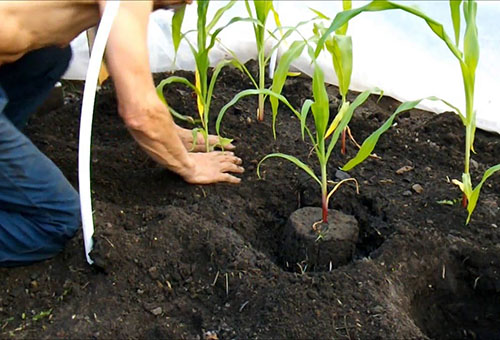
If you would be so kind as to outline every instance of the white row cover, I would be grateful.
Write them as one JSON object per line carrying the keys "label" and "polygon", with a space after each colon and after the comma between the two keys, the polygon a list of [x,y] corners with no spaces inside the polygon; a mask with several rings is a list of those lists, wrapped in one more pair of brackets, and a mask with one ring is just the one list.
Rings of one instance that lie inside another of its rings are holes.
{"label": "white row cover", "polygon": [[[350,21],[348,34],[352,36],[354,65],[350,90],[360,91],[375,87],[382,89],[384,93],[401,101],[413,100],[436,95],[465,111],[465,102],[462,78],[459,63],[446,46],[430,29],[423,20],[401,10],[393,10],[383,12],[363,13]],[[477,19],[481,52],[476,78],[475,105],[477,112],[477,126],[482,129],[500,133],[500,45],[500,1],[479,1]],[[160,72],[176,70],[194,70],[194,61],[187,42],[182,42],[175,61],[170,26],[172,12],[162,10],[151,14],[148,42],[150,51],[151,72]],[[222,59],[232,57],[226,50],[231,49],[242,62],[256,58],[257,53],[252,25],[248,21],[234,24],[220,34],[220,42],[210,54],[212,66]],[[283,26],[294,26],[299,22],[313,18],[315,14],[308,8],[314,8],[333,18],[341,9],[342,1],[275,1],[275,7],[279,13]],[[83,33],[72,42],[74,57],[65,78],[84,80],[88,65],[88,51],[86,38]],[[443,24],[450,38],[454,37],[447,1],[404,1],[404,5],[413,5]],[[218,26],[225,24],[234,16],[247,17],[244,1],[239,1],[221,19]],[[329,83],[338,84],[329,55],[321,54],[319,62],[326,72],[326,79]],[[196,29],[196,3],[187,7],[182,32]],[[299,71],[312,75],[312,68],[305,52],[293,65]],[[450,110],[440,102],[424,101],[420,107],[435,112]],[[216,10],[228,1],[212,1],[209,13],[209,19]],[[300,27],[301,35],[308,37],[312,35],[312,23]],[[285,51],[296,35],[280,46],[280,52]],[[273,30],[276,26],[271,15],[268,20],[268,27]],[[368,1],[354,1],[353,6],[362,6]],[[194,31],[188,38],[194,43],[196,39]],[[274,42],[269,39],[269,48]],[[462,31],[466,25],[462,22]]]}

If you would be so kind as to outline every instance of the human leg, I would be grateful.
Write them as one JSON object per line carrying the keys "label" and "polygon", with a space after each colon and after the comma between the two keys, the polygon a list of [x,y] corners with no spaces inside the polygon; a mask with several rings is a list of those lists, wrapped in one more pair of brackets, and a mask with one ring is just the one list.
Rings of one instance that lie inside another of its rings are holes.
{"label": "human leg", "polygon": [[0,85],[4,90],[8,98],[8,103],[4,109],[4,113],[17,128],[22,130],[29,117],[36,109],[47,97],[57,81],[61,78],[68,66],[72,56],[71,48],[69,46],[65,48],[48,47],[30,52],[14,63],[2,65],[0,68]]}
{"label": "human leg", "polygon": [[[26,264],[52,257],[63,249],[65,242],[74,235],[80,224],[79,198],[77,193],[54,163],[39,151],[33,144],[12,122],[11,117],[20,128],[29,115],[44,98],[37,93],[37,89],[47,94],[56,80],[52,78],[55,74],[65,72],[60,69],[56,72],[53,68],[46,72],[35,77],[41,77],[48,74],[49,80],[37,79],[27,85],[27,89],[19,89],[15,87],[16,80],[5,76],[5,68],[2,66],[0,74],[4,77],[0,77],[0,266],[10,266]],[[14,101],[12,106],[1,86],[7,83]],[[26,80],[24,74],[18,81],[18,87]],[[22,105],[23,94],[26,106]],[[5,114],[7,110],[10,117]]]}

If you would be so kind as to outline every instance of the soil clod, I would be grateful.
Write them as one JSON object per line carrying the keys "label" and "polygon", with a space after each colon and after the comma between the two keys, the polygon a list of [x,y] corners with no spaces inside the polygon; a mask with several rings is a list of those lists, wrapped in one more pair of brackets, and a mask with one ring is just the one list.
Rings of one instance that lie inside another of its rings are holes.
{"label": "soil clod", "polygon": [[293,271],[297,270],[306,271],[306,267],[314,271],[326,271],[347,264],[352,258],[354,254],[359,233],[358,223],[354,217],[335,210],[329,210],[329,223],[318,223],[321,217],[321,209],[314,207],[304,207],[292,213],[285,228],[283,246],[283,258],[285,262],[292,266]]}

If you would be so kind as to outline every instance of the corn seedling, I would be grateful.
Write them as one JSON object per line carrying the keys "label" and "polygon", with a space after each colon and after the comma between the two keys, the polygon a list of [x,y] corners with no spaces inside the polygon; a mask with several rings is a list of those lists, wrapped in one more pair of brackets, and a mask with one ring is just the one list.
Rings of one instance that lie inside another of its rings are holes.
{"label": "corn seedling", "polygon": [[[275,10],[270,0],[254,0],[255,18],[248,0],[245,1],[250,20],[252,22],[255,35],[258,55],[257,59],[258,63],[258,80],[255,79],[243,63],[239,61],[235,53],[219,42],[233,58],[235,65],[241,71],[247,75],[256,89],[261,90],[265,90],[265,68],[270,62],[273,55],[280,46],[291,34],[295,32],[299,33],[298,28],[310,22],[318,19],[318,17],[314,17],[308,20],[302,21],[294,26],[281,26],[279,15]],[[257,119],[263,122],[265,109],[265,102],[268,96],[263,92],[258,93],[258,100]],[[265,36],[267,18],[272,11],[277,27],[274,31],[268,31],[269,38]],[[266,43],[271,38],[276,41],[266,55]],[[282,35],[278,38],[278,32]],[[291,76],[291,73],[286,74]]]}
{"label": "corn seedling", "polygon": [[[385,0],[380,0],[371,2],[364,6],[339,13],[320,39],[316,52],[317,56],[330,34],[341,27],[351,19],[363,12],[371,12],[398,9],[414,15],[423,19],[434,33],[443,41],[458,61],[461,69],[464,87],[465,99],[465,115],[456,107],[442,100],[447,105],[459,115],[465,127],[466,132],[465,143],[464,172],[462,176],[462,181],[453,180],[454,184],[458,185],[464,195],[463,205],[467,208],[468,212],[466,223],[468,224],[477,203],[482,186],[487,179],[496,172],[500,170],[500,164],[490,167],[484,174],[478,185],[473,188],[470,173],[470,154],[473,148],[476,126],[476,113],[474,106],[475,73],[479,58],[480,51],[476,21],[477,2],[473,0],[450,0],[450,9],[454,32],[454,42],[447,34],[442,24],[436,21],[417,9]],[[407,110],[417,105],[422,100],[418,100],[413,102],[403,103],[393,115],[389,118],[388,122],[393,120],[395,115],[405,110],[398,110],[403,107]],[[465,21],[465,30],[463,38],[463,50],[460,50],[460,44],[461,10]],[[385,123],[381,128],[372,134],[365,142],[369,140],[375,140],[389,127]],[[366,144],[358,153],[364,153],[373,146]],[[354,163],[344,165],[346,170]],[[433,97],[425,99],[441,100]]]}
{"label": "corn seedling", "polygon": [[[313,96],[314,100],[306,99],[302,106],[300,112],[293,107],[284,96],[267,89],[261,90],[246,90],[239,93],[228,103],[221,109],[216,124],[217,127],[226,111],[243,97],[263,93],[270,97],[280,101],[288,107],[300,121],[302,138],[305,139],[306,133],[314,147],[313,149],[318,159],[320,170],[320,176],[317,176],[309,166],[294,156],[282,153],[273,153],[265,156],[259,163],[257,169],[258,176],[260,177],[260,167],[264,161],[270,158],[277,157],[282,158],[291,162],[308,174],[311,178],[319,184],[321,188],[322,206],[322,222],[328,222],[328,206],[330,198],[339,188],[343,184],[348,181],[354,181],[357,187],[357,182],[351,178],[339,182],[335,182],[328,180],[327,165],[334,147],[339,138],[341,132],[345,128],[352,117],[354,110],[365,102],[372,91],[362,92],[346,109],[342,114],[339,113],[330,121],[329,101],[324,80],[324,74],[321,68],[315,64],[313,76]],[[315,127],[314,132],[305,124],[310,110],[312,111]],[[312,48],[309,53],[313,53]]]}
{"label": "corn seedling", "polygon": [[224,7],[217,10],[212,19],[207,24],[207,15],[209,4],[209,0],[198,0],[197,5],[197,44],[196,48],[185,36],[192,31],[181,34],[181,28],[184,14],[183,9],[175,13],[172,22],[172,30],[174,46],[176,52],[183,37],[188,42],[194,57],[196,66],[195,75],[195,85],[184,77],[172,76],[161,81],[157,88],[157,93],[162,101],[166,104],[163,92],[164,86],[174,83],[180,83],[189,87],[195,92],[197,100],[197,108],[201,124],[201,128],[193,128],[194,140],[195,142],[197,133],[202,133],[205,141],[206,151],[209,151],[215,147],[223,147],[229,144],[232,140],[225,138],[219,137],[219,144],[215,145],[209,145],[209,114],[213,92],[217,78],[222,68],[235,62],[231,60],[224,60],[218,63],[214,69],[209,83],[208,77],[208,73],[210,65],[209,53],[214,46],[218,35],[223,29],[238,21],[247,20],[239,17],[232,18],[227,24],[216,29],[214,29],[223,14],[227,11],[234,5],[236,0],[229,1]]}
{"label": "corn seedling", "polygon": [[[248,0],[245,0],[246,8],[250,18],[256,18],[257,22],[253,24],[254,31],[258,55],[259,81],[256,88],[261,89],[265,89],[265,68],[269,61],[270,57],[266,57],[265,49],[266,39],[266,24],[268,16],[271,11],[274,15],[275,21],[278,26],[281,26],[278,14],[274,9],[272,0],[254,0],[253,5],[255,13],[255,17],[253,14]],[[264,115],[265,95],[261,93],[258,96],[258,106],[257,117],[260,122],[264,119]]]}

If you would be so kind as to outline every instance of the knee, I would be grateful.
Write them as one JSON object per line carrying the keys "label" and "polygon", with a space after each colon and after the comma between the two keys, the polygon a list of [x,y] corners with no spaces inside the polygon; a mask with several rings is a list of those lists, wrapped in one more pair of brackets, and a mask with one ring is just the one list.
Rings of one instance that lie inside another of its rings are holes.
{"label": "knee", "polygon": [[63,226],[63,237],[68,239],[74,236],[76,232],[77,232],[81,225],[81,217],[80,202],[78,193],[75,190],[66,200],[64,210],[64,215],[61,220]]}

